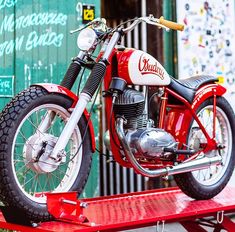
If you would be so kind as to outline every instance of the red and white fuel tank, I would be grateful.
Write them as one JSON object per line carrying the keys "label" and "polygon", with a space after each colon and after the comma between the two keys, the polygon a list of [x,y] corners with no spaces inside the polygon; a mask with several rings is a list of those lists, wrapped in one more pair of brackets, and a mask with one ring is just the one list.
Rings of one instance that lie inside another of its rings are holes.
{"label": "red and white fuel tank", "polygon": [[159,62],[155,58],[148,54],[142,51],[134,49],[128,49],[128,48],[118,54],[118,76],[126,80],[128,84],[142,85],[161,86],[170,85],[170,77],[167,72]]}

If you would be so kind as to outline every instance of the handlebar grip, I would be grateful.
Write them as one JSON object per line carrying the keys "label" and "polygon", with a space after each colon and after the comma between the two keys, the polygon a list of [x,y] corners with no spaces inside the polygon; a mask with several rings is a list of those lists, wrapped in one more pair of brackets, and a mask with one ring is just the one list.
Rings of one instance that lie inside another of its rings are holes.
{"label": "handlebar grip", "polygon": [[166,21],[162,15],[159,19],[159,23],[171,29],[183,31],[184,30],[184,26],[185,25],[181,24],[167,20]]}

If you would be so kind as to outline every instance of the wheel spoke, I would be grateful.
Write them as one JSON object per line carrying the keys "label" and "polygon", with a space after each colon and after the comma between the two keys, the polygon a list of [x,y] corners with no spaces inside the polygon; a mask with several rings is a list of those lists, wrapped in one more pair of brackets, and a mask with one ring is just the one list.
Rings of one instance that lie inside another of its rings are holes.
{"label": "wheel spoke", "polygon": [[44,183],[43,189],[47,189],[48,184],[47,186],[48,182],[48,172],[45,176],[46,180],[45,178]]}
{"label": "wheel spoke", "polygon": [[39,187],[41,190],[42,196],[44,192],[44,189],[46,188],[42,187],[41,182],[39,179],[39,175],[37,175],[37,182],[39,186]]}
{"label": "wheel spoke", "polygon": [[18,169],[17,168],[16,174],[20,172],[22,172],[23,169],[28,167],[27,166],[27,165],[29,162],[28,163],[24,165]]}
{"label": "wheel spoke", "polygon": [[52,172],[51,175],[62,182],[64,181],[61,181],[61,174],[59,171],[60,176],[60,177],[59,177]]}
{"label": "wheel spoke", "polygon": [[48,129],[49,133],[55,135],[54,130],[54,129],[53,125],[56,120],[57,114],[58,113],[56,113],[54,118],[52,122],[50,117],[50,127]]}
{"label": "wheel spoke", "polygon": [[[70,177],[68,176],[70,175],[65,172],[61,170],[60,169],[59,167],[56,171],[63,175],[63,176]],[[69,168],[68,167],[68,169],[69,169]]]}
{"label": "wheel spoke", "polygon": [[37,175],[35,175],[35,177],[31,186],[31,195],[35,195],[34,194],[37,190]]}
{"label": "wheel spoke", "polygon": [[27,143],[27,139],[21,131],[19,131],[20,134],[24,139],[27,144],[28,145],[34,150],[35,150],[32,145]]}
{"label": "wheel spoke", "polygon": [[27,117],[27,121],[31,122],[30,123],[36,131],[37,132],[38,132],[43,136],[45,135],[39,130],[37,126],[35,126],[33,122],[28,118]]}
{"label": "wheel spoke", "polygon": [[[221,109],[217,107],[216,112],[217,110],[216,119],[216,141],[225,145],[226,145],[226,149],[225,147],[222,152],[223,154],[222,156],[224,161],[224,165],[216,166],[209,166],[208,168],[193,172],[194,178],[200,183],[204,184],[209,185],[216,182],[217,180],[221,178],[221,177],[225,171],[228,164],[228,160],[230,159],[231,153],[229,152],[229,148],[228,144],[230,143],[231,145],[231,137],[228,137],[230,128],[227,126],[229,123],[225,121],[228,120]],[[207,132],[211,137],[213,133],[213,107],[214,106],[210,105],[202,109],[198,114],[198,116],[201,122],[204,126]],[[192,133],[192,129],[191,128],[190,136],[191,136],[189,140],[191,144],[194,144],[194,139],[199,139],[200,142],[205,143],[203,142],[207,140],[206,139],[203,133],[201,132]],[[214,155],[213,152],[215,151],[211,151],[204,155],[209,156]],[[195,128],[195,120],[193,124],[192,123],[192,128]],[[196,135],[200,135],[199,137]]]}
{"label": "wheel spoke", "polygon": [[[22,187],[26,187],[24,186],[26,185],[32,181],[35,177],[34,175],[33,177],[32,177],[25,182],[22,186]],[[28,169],[28,171],[29,171],[29,170]],[[25,177],[25,179],[26,179],[26,178]]]}

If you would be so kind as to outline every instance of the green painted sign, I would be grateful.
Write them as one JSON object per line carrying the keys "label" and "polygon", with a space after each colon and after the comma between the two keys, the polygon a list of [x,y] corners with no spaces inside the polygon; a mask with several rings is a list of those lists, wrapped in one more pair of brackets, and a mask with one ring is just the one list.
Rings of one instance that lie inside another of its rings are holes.
{"label": "green painted sign", "polygon": [[14,76],[0,76],[0,97],[13,97],[14,95]]}

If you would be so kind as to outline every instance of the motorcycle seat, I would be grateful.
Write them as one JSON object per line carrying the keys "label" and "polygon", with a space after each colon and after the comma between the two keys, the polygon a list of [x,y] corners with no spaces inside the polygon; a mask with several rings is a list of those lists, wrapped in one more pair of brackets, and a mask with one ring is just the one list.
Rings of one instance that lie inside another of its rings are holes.
{"label": "motorcycle seat", "polygon": [[210,83],[214,83],[214,82],[218,81],[218,77],[203,75],[199,75],[201,76],[194,76],[186,79],[178,80],[172,77],[171,78],[170,88],[183,97],[188,101],[189,101],[191,104],[193,100],[196,92],[202,85]]}

